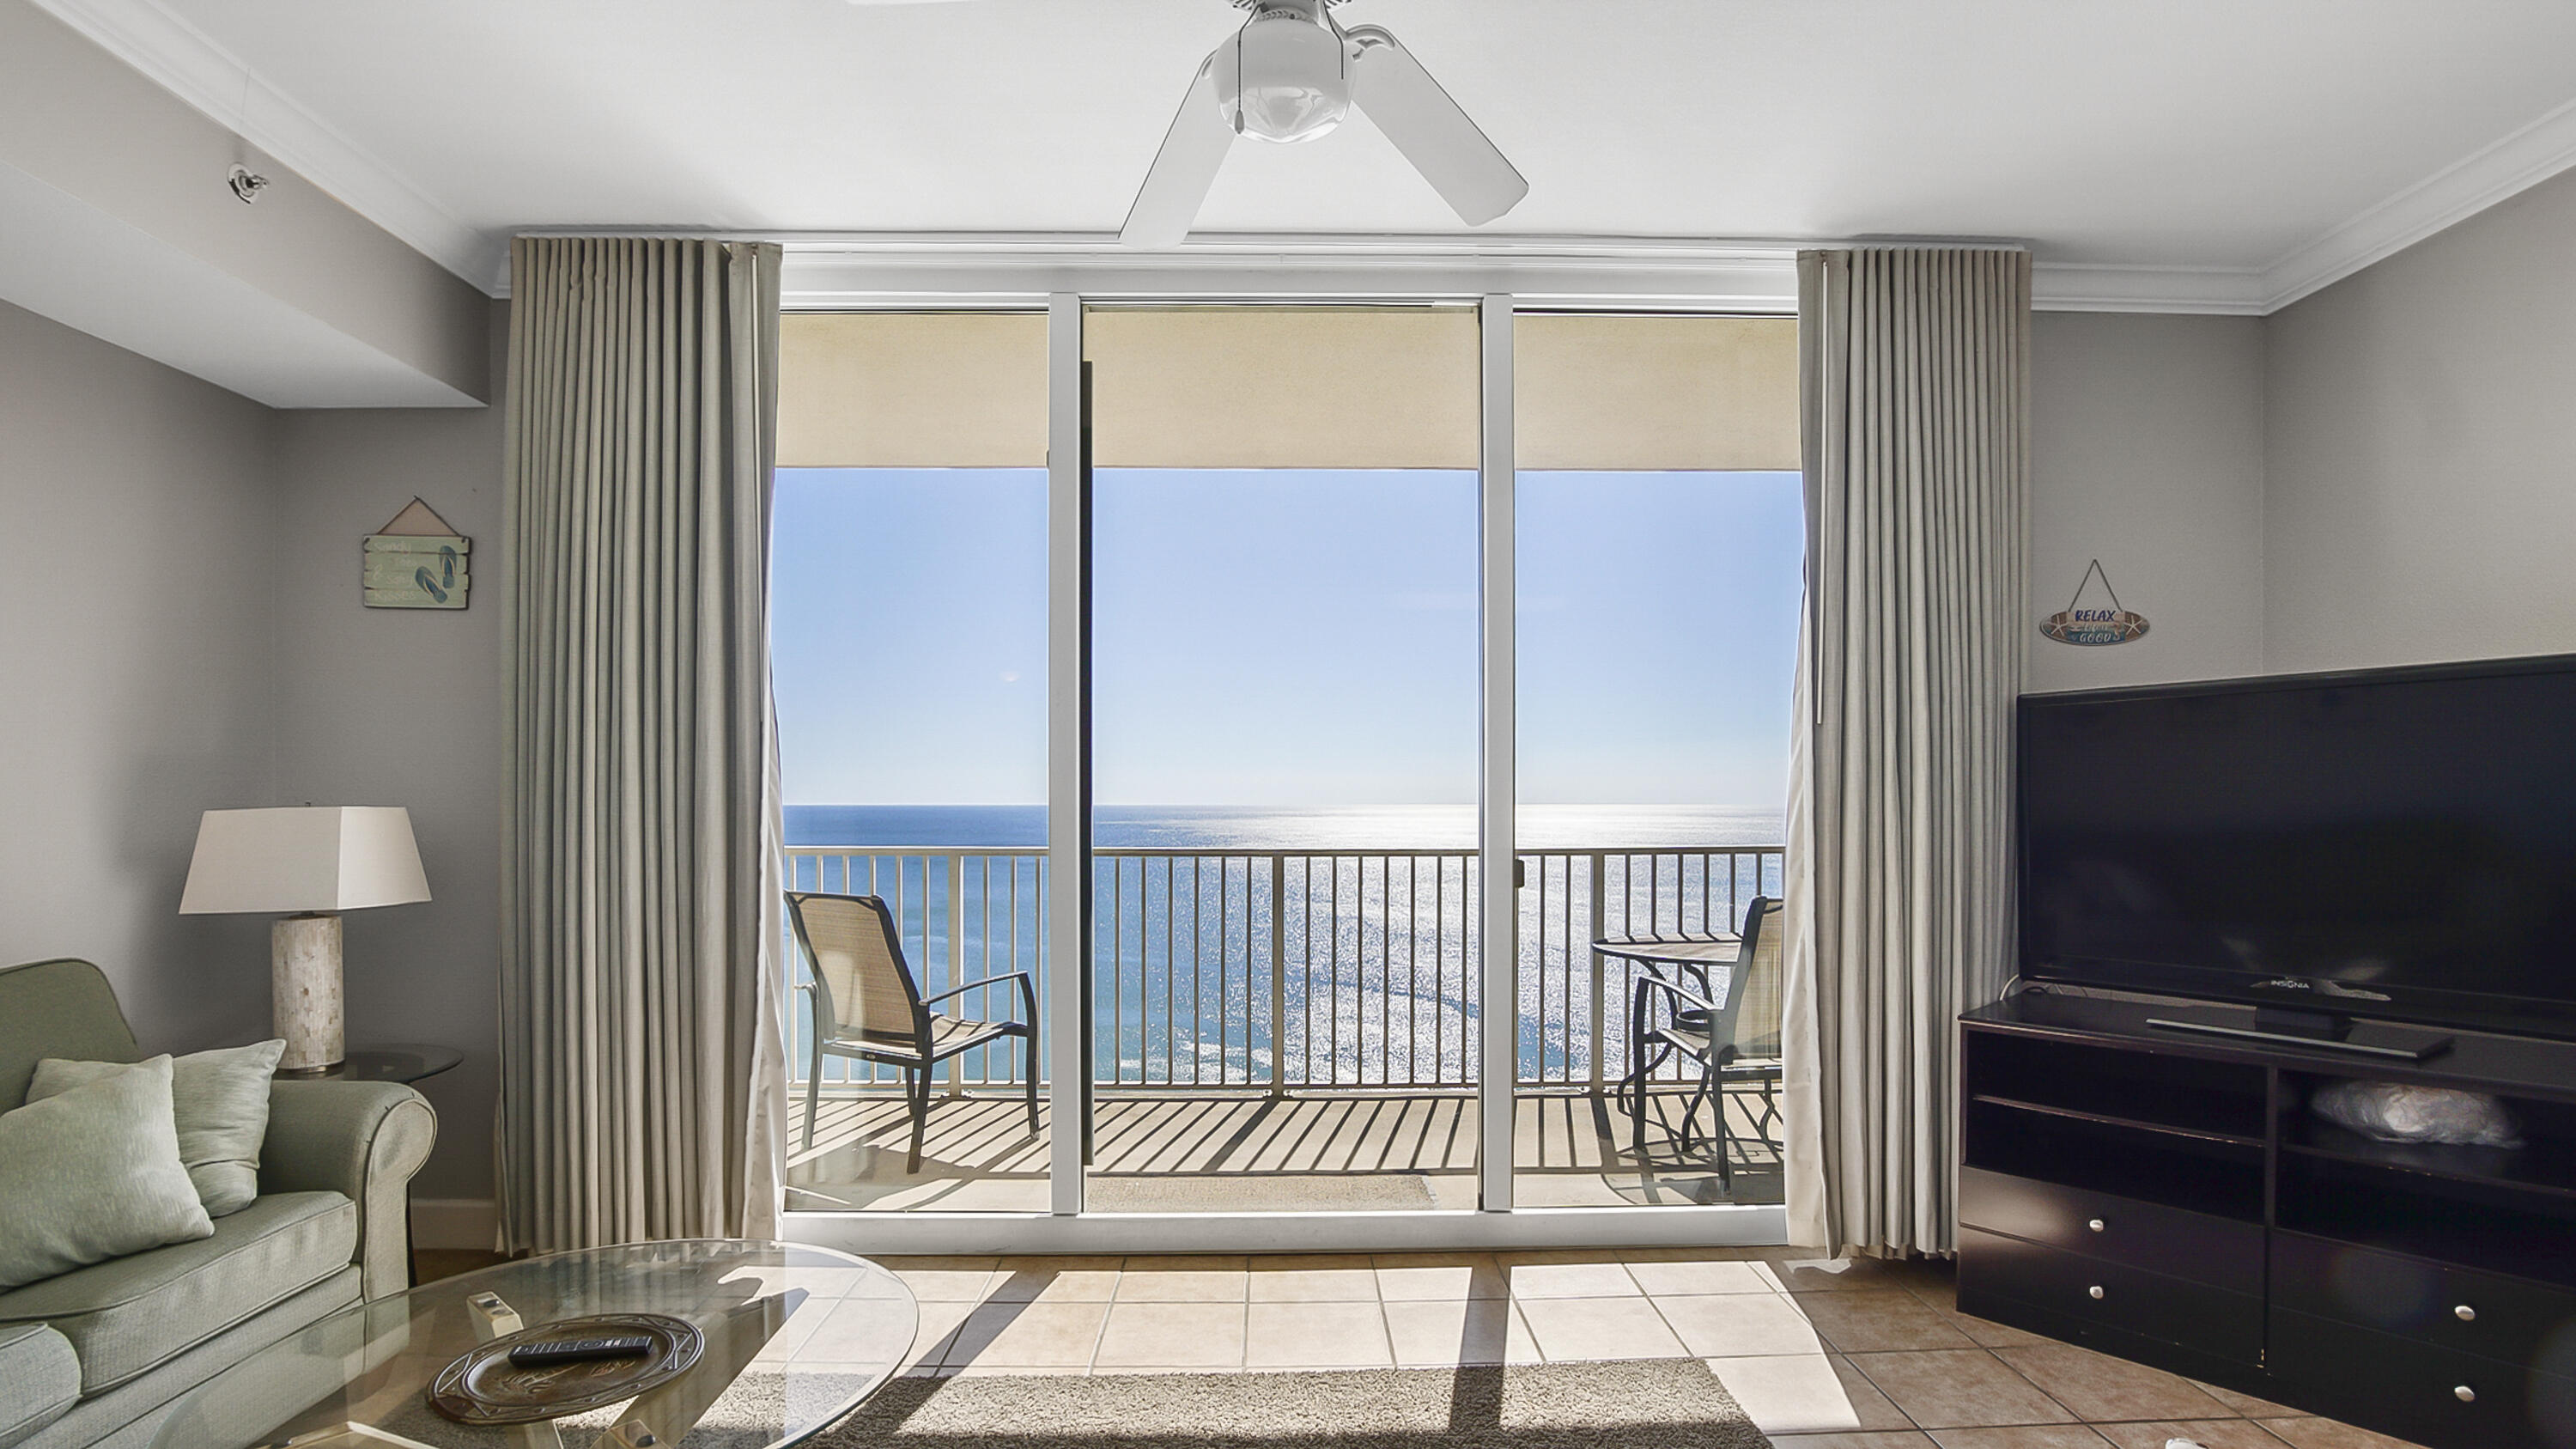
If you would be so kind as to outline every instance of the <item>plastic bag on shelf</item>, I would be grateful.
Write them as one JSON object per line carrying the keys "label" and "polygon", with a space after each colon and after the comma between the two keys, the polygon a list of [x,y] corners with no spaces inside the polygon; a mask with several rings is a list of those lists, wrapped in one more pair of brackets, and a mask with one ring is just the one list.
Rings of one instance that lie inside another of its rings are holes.
{"label": "plastic bag on shelf", "polygon": [[2311,1097],[2311,1111],[2327,1120],[2382,1142],[2431,1143],[2517,1148],[2525,1145],[2517,1121],[2503,1102],[2491,1094],[2379,1081],[2343,1080],[2320,1087]]}

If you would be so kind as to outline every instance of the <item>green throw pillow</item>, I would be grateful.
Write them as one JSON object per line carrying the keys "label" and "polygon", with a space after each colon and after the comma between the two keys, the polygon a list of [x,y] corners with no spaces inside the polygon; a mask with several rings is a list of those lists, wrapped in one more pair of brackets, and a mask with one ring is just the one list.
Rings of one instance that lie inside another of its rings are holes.
{"label": "green throw pillow", "polygon": [[0,1115],[0,1290],[48,1278],[86,1265],[174,1243],[210,1237],[214,1229],[180,1158],[171,1094],[171,1059],[163,1055]]}
{"label": "green throw pillow", "polygon": [[[171,1064],[171,1097],[181,1158],[209,1217],[221,1217],[246,1207],[258,1196],[257,1172],[268,1120],[273,1074],[285,1046],[281,1038],[249,1046],[205,1051],[175,1058]],[[31,1103],[131,1068],[132,1064],[47,1058],[38,1062],[27,1097]]]}

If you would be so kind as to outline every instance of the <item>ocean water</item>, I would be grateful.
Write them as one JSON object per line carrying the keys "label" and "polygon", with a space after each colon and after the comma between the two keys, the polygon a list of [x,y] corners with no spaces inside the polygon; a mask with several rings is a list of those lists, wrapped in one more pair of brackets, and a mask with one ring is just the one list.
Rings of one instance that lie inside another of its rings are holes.
{"label": "ocean water", "polygon": [[[1476,810],[1463,804],[1334,807],[1102,806],[1095,808],[1095,845],[1104,848],[1312,850],[1469,849],[1475,845]],[[1519,814],[1519,844],[1528,851],[1778,845],[1784,836],[1783,814],[1778,806],[1522,805]],[[892,806],[792,805],[785,808],[786,839],[791,846],[845,846],[1034,849],[1046,845],[1043,806]]]}
{"label": "ocean water", "polygon": [[[1460,1085],[1472,1079],[1480,976],[1472,806],[1291,808],[1109,807],[1096,810],[1096,846],[1155,854],[1100,858],[1092,885],[1095,943],[1093,1076],[1104,1085]],[[1781,811],[1754,807],[1525,806],[1520,813],[1521,851],[1533,858],[1519,904],[1519,1075],[1524,1082],[1584,1081],[1598,1049],[1606,1073],[1622,1072],[1629,967],[1606,963],[1598,1031],[1592,1016],[1592,935],[1732,929],[1746,900],[1780,891]],[[1044,958],[1051,884],[1043,855],[1045,810],[1034,806],[788,806],[789,888],[879,895],[891,908],[924,993],[1028,970],[1045,998],[1056,988]],[[975,1052],[963,1064],[967,1082],[1008,1082],[1017,1067],[1000,1052]],[[1011,1014],[1015,987],[967,993],[963,1015]],[[805,1072],[813,1025],[799,995],[792,1069]],[[826,1060],[825,1080],[840,1080],[847,1065]]]}

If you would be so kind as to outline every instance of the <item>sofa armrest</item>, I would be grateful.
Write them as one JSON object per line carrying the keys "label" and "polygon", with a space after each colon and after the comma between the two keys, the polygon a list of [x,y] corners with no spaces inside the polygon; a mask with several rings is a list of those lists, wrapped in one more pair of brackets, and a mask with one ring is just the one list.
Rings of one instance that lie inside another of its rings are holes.
{"label": "sofa armrest", "polygon": [[0,1446],[18,1445],[69,1410],[80,1397],[81,1368],[70,1342],[59,1332],[41,1322],[0,1326]]}
{"label": "sofa armrest", "polygon": [[408,1181],[426,1161],[436,1134],[435,1112],[420,1094],[399,1084],[337,1081],[278,1081],[272,1087],[269,1124],[262,1151],[259,1179],[261,1193],[325,1190],[341,1192],[355,1203],[359,1214],[359,1243],[355,1262],[361,1267],[363,1297],[374,1299],[405,1291],[411,1284],[408,1245]]}

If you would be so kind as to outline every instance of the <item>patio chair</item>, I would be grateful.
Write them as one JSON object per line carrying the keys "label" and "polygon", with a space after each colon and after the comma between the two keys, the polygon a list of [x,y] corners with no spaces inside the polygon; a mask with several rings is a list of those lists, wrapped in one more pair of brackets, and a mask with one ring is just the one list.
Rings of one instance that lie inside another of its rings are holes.
{"label": "patio chair", "polygon": [[1777,899],[1758,896],[1748,902],[1735,963],[1724,967],[1723,997],[1712,985],[1710,969],[1693,965],[1640,972],[1632,988],[1629,1073],[1622,1085],[1632,1114],[1634,1155],[1643,1160],[1649,1088],[1653,1073],[1667,1062],[1678,1062],[1698,1076],[1697,1086],[1685,1104],[1677,1144],[1686,1151],[1695,1141],[1696,1114],[1703,1102],[1713,1105],[1720,1182],[1731,1188],[1732,1135],[1722,1090],[1730,1083],[1753,1083],[1764,1105],[1755,1127],[1767,1142],[1769,1130],[1778,1120],[1776,1090],[1781,1077],[1779,1025],[1781,970]]}
{"label": "patio chair", "polygon": [[[793,892],[785,896],[797,940],[807,959],[810,980],[797,989],[812,993],[814,1030],[803,1144],[810,1149],[816,1124],[822,1059],[827,1054],[902,1068],[912,1125],[907,1173],[919,1172],[929,1111],[931,1070],[940,1062],[979,1046],[1014,1037],[1021,1039],[1029,1130],[1038,1131],[1036,1005],[1032,979],[1027,972],[1002,973],[924,998],[906,960],[892,913],[879,897]],[[1017,1020],[966,1020],[929,1009],[967,992],[1016,980],[1023,1013]]]}

